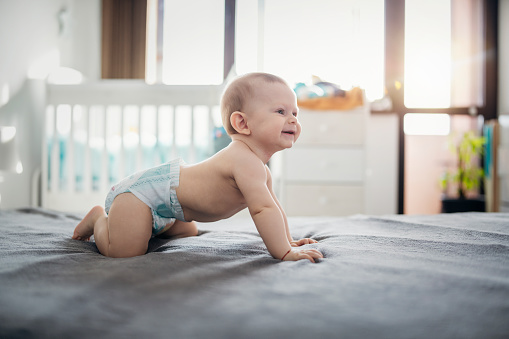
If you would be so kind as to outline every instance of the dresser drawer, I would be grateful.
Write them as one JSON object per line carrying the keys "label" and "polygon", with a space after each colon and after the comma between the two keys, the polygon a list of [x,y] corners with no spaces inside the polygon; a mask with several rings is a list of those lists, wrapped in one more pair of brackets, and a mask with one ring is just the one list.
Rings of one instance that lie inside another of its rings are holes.
{"label": "dresser drawer", "polygon": [[313,111],[301,110],[298,117],[302,127],[301,134],[297,143],[300,145],[363,145],[365,142],[365,137],[366,115],[363,107],[350,111]]}
{"label": "dresser drawer", "polygon": [[285,151],[284,179],[287,181],[349,182],[359,182],[364,180],[364,151],[361,149],[333,149],[296,147],[292,149]]}
{"label": "dresser drawer", "polygon": [[285,188],[285,202],[284,207],[285,211],[288,216],[343,216],[363,213],[364,203],[364,199],[363,194],[364,190],[362,186],[328,185],[300,185],[288,184]]}

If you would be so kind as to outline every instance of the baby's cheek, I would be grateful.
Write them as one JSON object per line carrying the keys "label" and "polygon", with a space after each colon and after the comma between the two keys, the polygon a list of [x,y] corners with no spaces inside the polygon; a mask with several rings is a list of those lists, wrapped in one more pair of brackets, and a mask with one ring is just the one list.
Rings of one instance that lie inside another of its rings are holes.
{"label": "baby's cheek", "polygon": [[301,129],[300,124],[298,128],[297,127],[296,139],[298,139],[300,135],[301,131]]}

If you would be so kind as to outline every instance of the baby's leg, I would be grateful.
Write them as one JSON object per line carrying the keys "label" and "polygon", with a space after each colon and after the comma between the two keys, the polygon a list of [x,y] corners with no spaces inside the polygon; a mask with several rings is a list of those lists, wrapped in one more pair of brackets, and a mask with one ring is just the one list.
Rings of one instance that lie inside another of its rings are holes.
{"label": "baby's leg", "polygon": [[142,202],[131,193],[125,193],[117,196],[111,205],[108,217],[101,206],[94,207],[77,226],[74,232],[73,239],[82,240],[88,240],[93,233],[98,250],[104,255],[111,257],[131,257],[145,254],[152,234],[152,216],[150,208]]}
{"label": "baby's leg", "polygon": [[88,241],[94,233],[94,226],[97,220],[102,217],[106,217],[105,209],[101,206],[94,206],[83,219],[76,227],[73,234],[72,239],[79,240],[83,240]]}
{"label": "baby's leg", "polygon": [[125,193],[117,196],[114,200],[110,208],[107,218],[99,218],[96,223],[94,229],[94,236],[98,249],[103,255],[111,257],[132,257],[145,254],[148,248],[148,244],[152,234],[152,214],[150,208],[135,196],[131,193]]}
{"label": "baby's leg", "polygon": [[184,222],[176,219],[172,226],[166,231],[159,235],[159,237],[168,238],[180,238],[192,236],[196,236],[198,234],[198,230],[195,221],[188,222]]}

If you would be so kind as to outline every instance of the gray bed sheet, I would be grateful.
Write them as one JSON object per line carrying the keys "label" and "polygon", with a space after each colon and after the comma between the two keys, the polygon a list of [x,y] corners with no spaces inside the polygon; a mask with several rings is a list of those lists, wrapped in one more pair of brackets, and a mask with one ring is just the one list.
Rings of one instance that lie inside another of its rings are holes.
{"label": "gray bed sheet", "polygon": [[201,233],[198,237],[172,240],[152,238],[147,255],[126,259],[111,259],[99,254],[94,243],[70,240],[73,230],[81,216],[40,209],[0,211],[0,338],[509,338],[509,213],[467,213],[426,216],[357,216],[341,218],[289,218],[294,238],[310,237],[318,240],[318,244],[306,245],[321,250],[325,258],[315,265],[307,261],[283,262],[270,257],[251,220],[237,218],[199,226]]}

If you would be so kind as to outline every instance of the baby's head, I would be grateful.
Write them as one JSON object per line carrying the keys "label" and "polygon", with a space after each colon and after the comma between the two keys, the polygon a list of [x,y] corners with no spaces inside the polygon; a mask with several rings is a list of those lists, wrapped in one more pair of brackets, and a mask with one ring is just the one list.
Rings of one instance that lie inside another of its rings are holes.
{"label": "baby's head", "polygon": [[223,125],[228,134],[231,135],[238,133],[232,126],[230,120],[231,114],[237,111],[242,113],[246,106],[247,102],[255,96],[254,94],[257,88],[264,83],[280,83],[289,86],[285,80],[273,74],[257,72],[258,73],[249,73],[238,77],[228,84],[222,96],[220,105]]}

